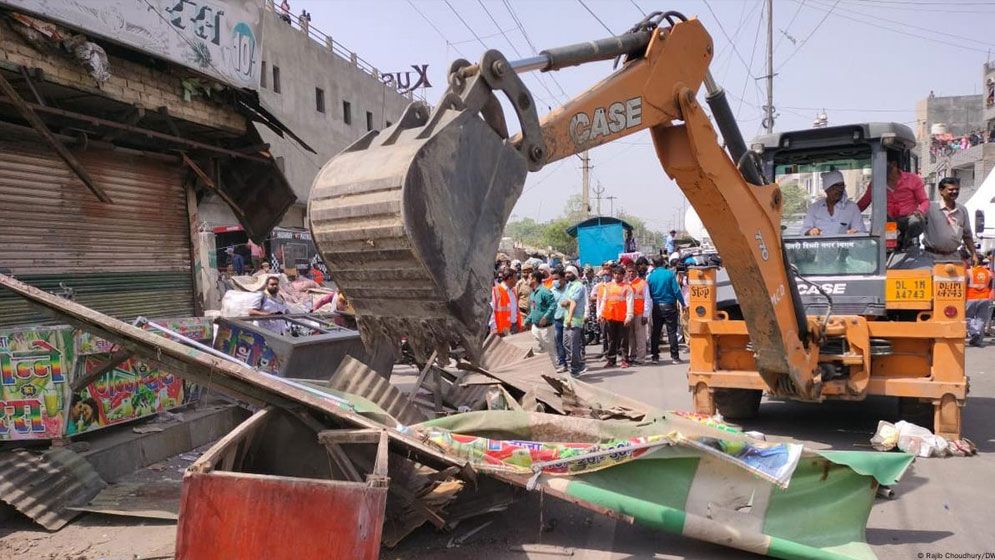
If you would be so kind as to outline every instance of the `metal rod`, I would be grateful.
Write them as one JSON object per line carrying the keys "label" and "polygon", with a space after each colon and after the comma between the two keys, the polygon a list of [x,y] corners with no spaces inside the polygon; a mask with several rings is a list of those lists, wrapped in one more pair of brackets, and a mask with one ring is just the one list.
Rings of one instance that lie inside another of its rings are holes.
{"label": "metal rod", "polygon": [[537,70],[546,71],[551,63],[550,57],[546,55],[540,54],[540,55],[513,61],[509,61],[509,65],[515,73],[523,73]]}
{"label": "metal rod", "polygon": [[138,326],[146,325],[155,329],[199,350],[230,362],[245,366],[245,363],[231,356],[172,330],[168,328],[153,322],[143,317],[138,317],[135,322]]}

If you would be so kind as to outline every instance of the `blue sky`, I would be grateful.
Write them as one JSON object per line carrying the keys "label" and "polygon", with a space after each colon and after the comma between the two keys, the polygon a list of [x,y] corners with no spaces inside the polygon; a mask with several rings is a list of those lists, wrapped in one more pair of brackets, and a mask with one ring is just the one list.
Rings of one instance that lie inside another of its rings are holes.
{"label": "blue sky", "polygon": [[[776,130],[808,128],[818,112],[825,108],[831,124],[880,120],[914,123],[915,102],[933,91],[939,96],[980,93],[982,66],[995,48],[995,1],[889,0],[774,0]],[[657,2],[630,0],[290,0],[293,12],[310,11],[313,25],[383,71],[404,70],[412,64],[428,64],[433,87],[425,91],[426,100],[434,104],[445,89],[445,72],[452,60],[463,57],[475,62],[486,48],[496,48],[512,59],[533,54],[529,41],[539,50],[594,39],[624,31],[649,11],[673,9],[701,19],[713,38],[717,55],[711,66],[714,77],[729,91],[745,137],[759,133],[765,81],[753,79],[766,75],[765,41],[766,15],[763,0],[700,0]],[[653,151],[648,133],[643,132],[591,151],[592,184],[600,182],[607,196],[615,196],[614,207],[644,218],[654,229],[667,230],[677,218],[684,200],[678,187],[665,175]],[[581,190],[580,160],[571,157],[530,175],[512,216],[548,219],[558,216],[567,197]],[[611,72],[611,63],[595,63],[550,74],[531,73],[525,80],[543,110],[576,96]]]}

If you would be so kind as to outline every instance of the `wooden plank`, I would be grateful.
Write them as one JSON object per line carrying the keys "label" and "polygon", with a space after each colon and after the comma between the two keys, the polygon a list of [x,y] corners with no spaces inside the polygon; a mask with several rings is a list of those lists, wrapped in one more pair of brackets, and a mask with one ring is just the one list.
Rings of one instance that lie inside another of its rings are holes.
{"label": "wooden plank", "polygon": [[437,351],[434,351],[421,371],[414,385],[410,391],[408,397],[410,399],[414,399],[418,393],[437,356]]}
{"label": "wooden plank", "polygon": [[97,184],[82,165],[59,140],[55,138],[41,119],[27,103],[22,99],[18,93],[5,77],[0,72],[0,89],[19,113],[79,178],[84,184],[101,202],[108,203],[113,202],[109,195]]}
{"label": "wooden plank", "polygon": [[273,407],[266,407],[256,412],[233,430],[220,439],[206,451],[193,463],[188,467],[187,471],[205,473],[212,471],[228,450],[236,448],[241,443],[247,443],[259,428],[267,422],[274,413]]}
{"label": "wooden plank", "polygon": [[103,375],[109,372],[122,363],[134,356],[134,353],[128,350],[118,350],[112,354],[101,366],[91,373],[82,375],[72,383],[72,390],[75,392],[85,387]]}
{"label": "wooden plank", "polygon": [[318,438],[321,444],[326,444],[330,443],[338,444],[375,443],[380,441],[382,430],[370,429],[343,429],[339,430],[325,430],[318,433]]}
{"label": "wooden plank", "polygon": [[375,462],[372,474],[367,476],[367,483],[375,487],[388,487],[389,483],[388,472],[388,454],[389,442],[387,434],[385,430],[381,430],[379,436],[379,440]]}

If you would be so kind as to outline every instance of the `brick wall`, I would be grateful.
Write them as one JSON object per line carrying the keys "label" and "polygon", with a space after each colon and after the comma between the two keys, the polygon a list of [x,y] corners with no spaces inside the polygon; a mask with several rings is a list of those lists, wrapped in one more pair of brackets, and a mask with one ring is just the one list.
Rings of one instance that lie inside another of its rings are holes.
{"label": "brick wall", "polygon": [[0,62],[24,67],[41,69],[47,81],[152,110],[165,106],[173,117],[215,128],[224,129],[239,133],[244,132],[247,126],[245,118],[232,109],[200,97],[193,97],[189,102],[184,100],[180,77],[113,56],[109,57],[111,78],[100,86],[67,52],[64,56],[38,51],[8,26],[0,24]]}

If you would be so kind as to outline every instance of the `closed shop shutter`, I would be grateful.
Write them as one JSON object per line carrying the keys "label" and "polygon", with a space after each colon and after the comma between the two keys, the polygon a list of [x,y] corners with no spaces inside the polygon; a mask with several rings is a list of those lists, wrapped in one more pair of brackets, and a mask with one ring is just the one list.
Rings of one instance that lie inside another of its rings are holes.
{"label": "closed shop shutter", "polygon": [[[180,164],[112,151],[90,149],[73,152],[94,179],[114,201],[111,205],[100,202],[47,146],[31,138],[0,140],[0,267],[9,269],[19,279],[48,291],[60,292],[60,284],[74,290],[74,300],[107,314],[128,320],[140,315],[151,317],[190,316],[193,312],[189,222]],[[0,290],[0,326],[29,324],[51,320],[9,292]]]}

